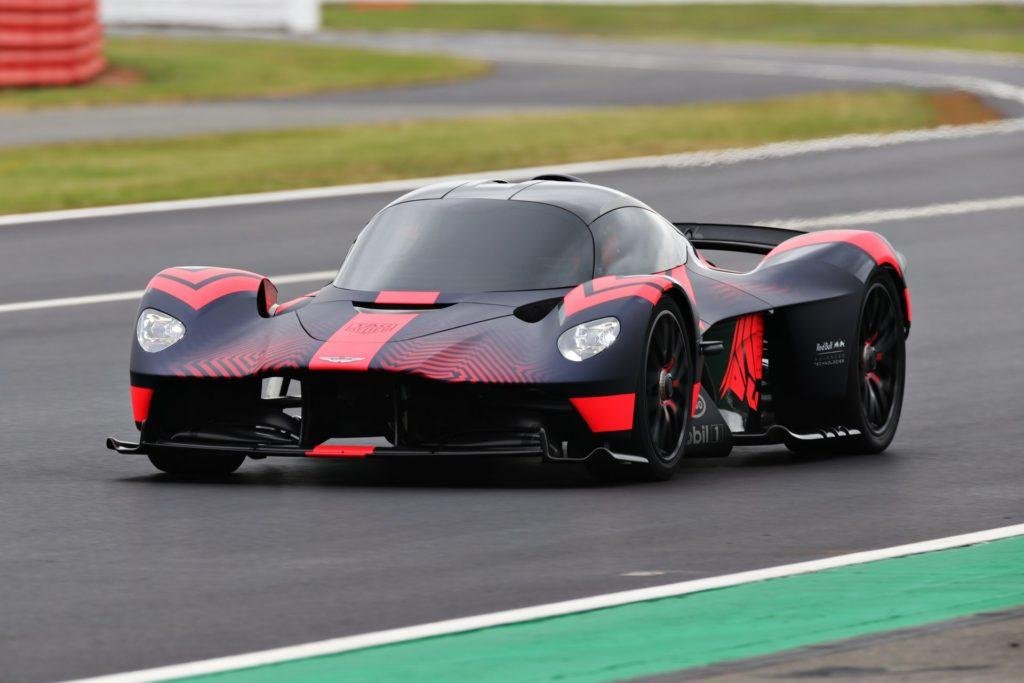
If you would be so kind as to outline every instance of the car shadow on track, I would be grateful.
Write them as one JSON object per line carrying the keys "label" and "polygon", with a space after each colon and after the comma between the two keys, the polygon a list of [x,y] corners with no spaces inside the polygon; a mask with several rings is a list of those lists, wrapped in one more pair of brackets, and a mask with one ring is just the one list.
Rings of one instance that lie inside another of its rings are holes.
{"label": "car shadow on track", "polygon": [[805,468],[840,460],[875,459],[886,456],[850,456],[830,454],[794,454],[782,449],[740,449],[728,458],[685,460],[673,480],[667,483],[649,482],[629,478],[616,482],[600,481],[579,464],[546,464],[535,461],[496,458],[480,459],[440,459],[400,461],[296,461],[276,460],[248,461],[235,474],[224,477],[201,479],[179,477],[158,473],[127,477],[123,481],[139,484],[292,487],[484,489],[591,489],[637,487],[683,487],[698,485],[709,477],[723,476],[723,470],[753,468]]}

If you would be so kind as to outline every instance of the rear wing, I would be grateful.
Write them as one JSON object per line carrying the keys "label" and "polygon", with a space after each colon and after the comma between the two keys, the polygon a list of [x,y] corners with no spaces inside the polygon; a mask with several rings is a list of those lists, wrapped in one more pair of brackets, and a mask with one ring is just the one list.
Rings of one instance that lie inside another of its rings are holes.
{"label": "rear wing", "polygon": [[782,242],[805,233],[802,231],[771,227],[705,223],[673,223],[695,248],[752,253],[765,255]]}

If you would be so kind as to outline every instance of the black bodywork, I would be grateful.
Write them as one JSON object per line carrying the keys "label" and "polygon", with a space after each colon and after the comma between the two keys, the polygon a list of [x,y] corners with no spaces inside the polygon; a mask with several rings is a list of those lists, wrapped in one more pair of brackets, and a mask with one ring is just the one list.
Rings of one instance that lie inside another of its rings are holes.
{"label": "black bodywork", "polygon": [[[553,461],[586,459],[598,453],[627,461],[638,457],[628,447],[644,336],[653,309],[663,297],[672,297],[689,326],[694,378],[685,456],[725,456],[734,444],[776,443],[784,439],[841,439],[851,432],[842,415],[850,363],[856,361],[857,322],[866,283],[880,268],[890,273],[900,290],[908,328],[910,313],[902,258],[876,233],[843,230],[808,233],[771,228],[669,222],[641,202],[615,190],[572,180],[542,179],[519,183],[487,181],[438,184],[405,195],[381,211],[358,238],[336,281],[294,301],[278,303],[274,284],[258,274],[219,268],[169,268],[152,279],[139,308],[158,310],[182,321],[187,331],[179,343],[153,354],[133,343],[131,370],[133,412],[142,436],[137,444],[108,439],[108,446],[121,452],[242,453],[251,456],[373,457],[455,455],[530,455]],[[604,351],[579,363],[565,359],[555,344],[560,335],[579,323],[609,317],[620,321],[619,337]],[[738,273],[712,265],[704,255],[712,250],[746,252],[764,257],[752,270]],[[442,234],[457,247],[435,249],[433,240]],[[484,238],[463,229],[465,224],[486,225]],[[537,240],[546,240],[542,254],[530,253]]]}

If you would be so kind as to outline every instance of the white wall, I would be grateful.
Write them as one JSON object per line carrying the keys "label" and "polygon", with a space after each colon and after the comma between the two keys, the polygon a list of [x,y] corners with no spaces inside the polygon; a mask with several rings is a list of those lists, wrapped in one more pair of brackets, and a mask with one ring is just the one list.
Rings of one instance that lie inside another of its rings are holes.
{"label": "white wall", "polygon": [[320,28],[320,0],[100,0],[101,20],[108,25],[133,25],[199,27],[230,29],[262,29],[285,30],[293,32],[313,32]]}
{"label": "white wall", "polygon": [[[535,4],[554,5],[649,5],[732,4],[785,4],[891,6],[908,5],[973,5],[977,4],[1018,5],[1024,4],[1024,0],[359,0],[363,4],[400,5],[413,4],[518,4],[531,5]],[[352,0],[322,0],[323,4],[349,4]]]}

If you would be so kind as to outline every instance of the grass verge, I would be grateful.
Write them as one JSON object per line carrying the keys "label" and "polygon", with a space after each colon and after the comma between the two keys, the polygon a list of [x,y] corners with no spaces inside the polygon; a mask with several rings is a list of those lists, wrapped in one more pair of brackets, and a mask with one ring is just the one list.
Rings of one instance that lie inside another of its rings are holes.
{"label": "grass verge", "polygon": [[40,89],[0,89],[0,110],[54,106],[111,104],[170,101],[236,99],[240,98],[293,96],[320,92],[435,82],[470,77],[486,73],[490,67],[484,62],[440,56],[399,54],[324,46],[268,41],[214,41],[149,38],[112,38],[107,41],[106,53],[111,66],[96,82],[78,86]]}
{"label": "grass verge", "polygon": [[0,150],[0,214],[275,190],[609,158],[755,145],[779,140],[804,139],[860,132],[879,132],[990,120],[998,116],[970,94],[881,90],[814,94],[754,102],[623,108],[533,115],[382,124],[122,142],[61,144]]}
{"label": "grass verge", "polygon": [[398,9],[329,5],[324,7],[324,25],[334,28],[359,29],[430,29],[459,30],[478,29],[552,32],[624,37],[865,45],[869,44],[996,51],[1024,52],[1024,7],[999,5],[953,6],[856,7],[772,4],[737,5],[635,6],[522,5],[421,5]]}

